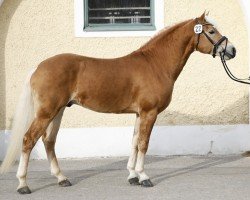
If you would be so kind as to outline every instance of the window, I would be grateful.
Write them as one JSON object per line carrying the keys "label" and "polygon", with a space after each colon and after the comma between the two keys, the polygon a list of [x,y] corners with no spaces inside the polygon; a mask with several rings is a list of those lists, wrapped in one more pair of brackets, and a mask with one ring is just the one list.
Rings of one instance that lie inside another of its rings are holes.
{"label": "window", "polygon": [[115,1],[111,0],[84,0],[85,25],[84,29],[87,31],[90,30],[90,31],[121,30],[125,31],[128,30],[137,30],[141,31],[146,30],[155,30],[154,23],[154,9],[153,11],[154,4],[154,0],[119,0]]}
{"label": "window", "polygon": [[77,37],[96,37],[131,36],[150,36],[163,27],[164,9],[164,0],[75,0],[75,32]]}

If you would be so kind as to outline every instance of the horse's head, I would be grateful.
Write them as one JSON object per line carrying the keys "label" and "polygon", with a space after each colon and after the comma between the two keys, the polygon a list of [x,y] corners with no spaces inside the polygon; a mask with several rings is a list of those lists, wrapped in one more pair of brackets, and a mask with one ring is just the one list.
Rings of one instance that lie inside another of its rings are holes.
{"label": "horse's head", "polygon": [[236,49],[228,39],[220,33],[212,20],[208,18],[208,14],[204,13],[203,14],[203,15],[198,18],[195,19],[196,23],[194,30],[197,35],[196,44],[195,43],[196,49],[196,50],[202,53],[209,54],[213,55],[213,57],[223,55],[225,59],[225,60],[229,60],[235,57],[236,55]]}

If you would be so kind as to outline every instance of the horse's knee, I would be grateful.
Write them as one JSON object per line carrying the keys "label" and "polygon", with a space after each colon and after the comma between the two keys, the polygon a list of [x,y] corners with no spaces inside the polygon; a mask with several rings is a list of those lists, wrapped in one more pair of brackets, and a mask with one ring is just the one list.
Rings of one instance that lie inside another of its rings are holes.
{"label": "horse's knee", "polygon": [[139,141],[138,144],[138,150],[143,153],[146,154],[146,153],[148,149],[148,145],[149,141],[147,140],[141,140],[143,141]]}

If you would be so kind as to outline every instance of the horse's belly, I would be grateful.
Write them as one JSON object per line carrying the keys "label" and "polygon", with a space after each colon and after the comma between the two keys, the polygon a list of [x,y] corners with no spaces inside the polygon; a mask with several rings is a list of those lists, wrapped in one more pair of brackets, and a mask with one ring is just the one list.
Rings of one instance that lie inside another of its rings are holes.
{"label": "horse's belly", "polygon": [[98,99],[91,98],[91,99],[81,102],[80,105],[86,108],[97,112],[108,113],[122,113],[129,112],[127,113],[134,112],[135,112],[134,106],[129,104],[130,103],[118,103],[114,101],[101,101]]}
{"label": "horse's belly", "polygon": [[98,92],[95,88],[95,90],[92,90],[88,89],[88,91],[77,94],[75,99],[78,104],[84,107],[92,110],[97,112],[110,113],[118,113],[129,112],[133,112],[135,108],[132,98],[132,96],[128,91],[120,90],[116,91],[104,89],[100,89]]}

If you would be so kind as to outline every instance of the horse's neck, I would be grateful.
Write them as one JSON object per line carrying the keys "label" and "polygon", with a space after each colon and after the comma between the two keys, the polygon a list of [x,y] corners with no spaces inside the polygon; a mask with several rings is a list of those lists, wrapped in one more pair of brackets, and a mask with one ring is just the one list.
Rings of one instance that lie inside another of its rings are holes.
{"label": "horse's neck", "polygon": [[144,53],[149,55],[150,59],[155,63],[156,69],[161,74],[169,77],[176,81],[179,75],[191,54],[193,53],[194,49],[194,43],[195,37],[194,33],[191,28],[193,24],[193,21],[189,21],[182,26],[180,26],[168,33],[160,39],[150,48],[144,52]]}

